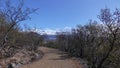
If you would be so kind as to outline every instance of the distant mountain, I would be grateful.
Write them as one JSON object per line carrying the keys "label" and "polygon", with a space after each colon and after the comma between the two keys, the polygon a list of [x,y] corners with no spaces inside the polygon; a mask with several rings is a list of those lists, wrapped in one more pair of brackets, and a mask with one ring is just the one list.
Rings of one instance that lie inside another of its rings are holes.
{"label": "distant mountain", "polygon": [[55,40],[56,39],[56,35],[46,35],[45,38],[45,40]]}

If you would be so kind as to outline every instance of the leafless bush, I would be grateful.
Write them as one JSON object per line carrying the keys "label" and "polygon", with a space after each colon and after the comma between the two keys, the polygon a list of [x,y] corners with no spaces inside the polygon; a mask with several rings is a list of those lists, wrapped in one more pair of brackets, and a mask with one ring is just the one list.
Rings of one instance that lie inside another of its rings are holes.
{"label": "leafless bush", "polygon": [[96,21],[89,20],[89,24],[82,26],[78,25],[77,28],[73,29],[72,32],[68,33],[69,32],[58,34],[56,42],[57,43],[59,44],[57,46],[62,50],[67,51],[70,55],[82,58],[88,61],[87,63],[89,67],[90,68],[119,68],[120,66],[119,60],[120,60],[120,42],[120,10],[118,9],[114,10],[116,11],[111,12],[110,9],[106,8],[101,10],[100,15],[98,15],[98,17],[102,23],[101,24]]}

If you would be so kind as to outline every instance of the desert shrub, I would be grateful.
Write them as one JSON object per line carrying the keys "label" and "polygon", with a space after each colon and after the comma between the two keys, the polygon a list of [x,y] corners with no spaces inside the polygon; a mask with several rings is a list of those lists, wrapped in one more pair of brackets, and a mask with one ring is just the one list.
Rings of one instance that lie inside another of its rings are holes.
{"label": "desert shrub", "polygon": [[64,32],[60,33],[57,35],[57,39],[55,43],[57,43],[57,45],[55,46],[59,47],[59,49],[67,52],[72,56],[78,57],[83,59],[87,60],[88,67],[91,68],[119,68],[120,66],[119,60],[120,60],[120,42],[120,11],[119,9],[115,9],[115,11],[111,12],[110,9],[106,8],[101,10],[100,15],[98,15],[99,20],[103,23],[98,23],[100,22],[90,20],[89,23],[89,24],[81,26],[82,25],[79,25],[75,28],[70,31],[72,32]]}
{"label": "desert shrub", "polygon": [[21,28],[19,24],[23,21],[24,21],[30,18],[30,16],[29,15],[35,12],[38,9],[34,9],[26,8],[24,6],[23,0],[19,0],[19,3],[17,5],[13,5],[12,2],[13,1],[7,0],[4,0],[0,1],[0,3],[1,1],[3,5],[0,5],[0,52],[1,52],[0,56],[2,56],[2,58],[6,58],[10,57],[14,55],[18,49],[20,49],[33,50],[33,51],[37,49],[35,48],[39,47],[37,46],[43,42],[43,40],[42,36],[41,36],[38,34],[34,32],[27,32],[21,31]]}

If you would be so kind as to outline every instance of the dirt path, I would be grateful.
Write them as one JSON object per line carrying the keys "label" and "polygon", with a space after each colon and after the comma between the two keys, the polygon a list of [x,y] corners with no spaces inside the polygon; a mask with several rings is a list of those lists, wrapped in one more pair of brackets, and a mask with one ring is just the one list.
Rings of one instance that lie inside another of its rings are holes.
{"label": "dirt path", "polygon": [[49,48],[43,47],[39,48],[44,52],[44,55],[42,59],[27,65],[26,65],[21,68],[83,68],[81,67],[80,66],[79,64],[78,61],[74,60],[70,58],[66,58],[65,55],[66,54],[64,54],[60,51],[56,49]]}

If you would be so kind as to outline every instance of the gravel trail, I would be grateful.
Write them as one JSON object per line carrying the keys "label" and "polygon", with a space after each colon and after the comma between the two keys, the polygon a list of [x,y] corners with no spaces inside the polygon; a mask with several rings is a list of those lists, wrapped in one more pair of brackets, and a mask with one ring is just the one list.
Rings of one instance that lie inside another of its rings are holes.
{"label": "gravel trail", "polygon": [[66,57],[67,54],[63,53],[63,52],[56,49],[49,48],[45,47],[40,47],[40,50],[42,50],[44,54],[43,58],[32,63],[24,66],[21,68],[82,68],[82,65],[81,67],[78,61],[71,58]]}

